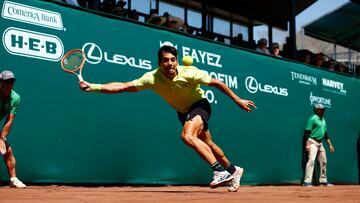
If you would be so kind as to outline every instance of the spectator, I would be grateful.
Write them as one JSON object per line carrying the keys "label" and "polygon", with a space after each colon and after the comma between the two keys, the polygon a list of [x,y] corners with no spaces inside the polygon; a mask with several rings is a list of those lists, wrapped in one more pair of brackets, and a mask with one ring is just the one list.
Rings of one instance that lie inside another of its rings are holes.
{"label": "spectator", "polygon": [[290,37],[286,37],[286,43],[283,45],[282,56],[286,58],[290,58],[291,56],[291,52],[290,41]]}
{"label": "spectator", "polygon": [[256,49],[255,50],[262,53],[269,54],[270,54],[269,50],[267,48],[267,40],[264,38],[260,38],[262,39],[258,40],[258,45]]}
{"label": "spectator", "polygon": [[231,40],[231,44],[237,46],[241,47],[245,47],[247,46],[246,43],[243,39],[243,36],[240,32],[238,35]]}
{"label": "spectator", "polygon": [[139,14],[136,9],[133,9],[133,11],[132,9],[128,15],[128,18],[138,21],[139,19]]}
{"label": "spectator", "polygon": [[185,22],[180,29],[180,30],[185,32],[189,34],[193,34],[194,32],[194,28],[191,27]]}
{"label": "spectator", "polygon": [[355,75],[360,76],[360,65],[358,65],[357,67],[356,65],[355,71]]}
{"label": "spectator", "polygon": [[[173,29],[181,29],[179,28],[183,27],[184,23],[184,21],[180,18],[174,16],[168,15],[167,20],[168,18],[167,23],[167,27]],[[164,17],[166,17],[165,14],[164,12]]]}
{"label": "spectator", "polygon": [[246,48],[252,49],[256,49],[257,45],[256,46],[256,41],[255,40],[251,40],[249,43],[249,46]]}
{"label": "spectator", "polygon": [[280,48],[278,43],[274,42],[276,43],[272,43],[272,45],[271,50],[273,55],[281,58],[280,52]]}
{"label": "spectator", "polygon": [[[126,4],[127,3],[121,0],[119,1],[118,1],[114,7],[113,9],[112,7],[112,13],[118,16],[125,17],[127,16],[126,11],[124,7]],[[109,8],[110,10],[111,5]]]}
{"label": "spectator", "polygon": [[319,53],[317,54],[316,54],[313,60],[313,65],[317,66],[318,67],[322,67],[322,66],[324,62],[324,55],[323,53]]}
{"label": "spectator", "polygon": [[223,36],[218,36],[216,40],[218,42],[225,43],[225,40]]}
{"label": "spectator", "polygon": [[[297,53],[297,60],[306,64],[311,64],[311,61],[313,54],[311,51],[305,49],[303,50],[298,50]],[[283,56],[283,53],[282,54]]]}
{"label": "spectator", "polygon": [[115,0],[104,0],[101,5],[100,7],[100,11],[108,13],[114,13],[114,10],[116,6],[115,5]]}
{"label": "spectator", "polygon": [[343,63],[338,63],[335,67],[335,71],[343,73],[348,73],[348,70],[347,66]]}
{"label": "spectator", "polygon": [[333,60],[328,60],[324,62],[322,66],[323,67],[331,71],[335,71],[335,61]]}
{"label": "spectator", "polygon": [[166,18],[162,16],[160,16],[156,13],[152,13],[148,19],[145,21],[148,23],[156,25],[161,26],[166,22]]}

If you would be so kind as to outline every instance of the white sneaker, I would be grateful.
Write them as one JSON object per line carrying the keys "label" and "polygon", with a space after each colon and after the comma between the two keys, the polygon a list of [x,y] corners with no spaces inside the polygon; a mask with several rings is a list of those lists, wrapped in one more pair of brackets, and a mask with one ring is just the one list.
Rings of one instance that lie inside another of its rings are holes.
{"label": "white sneaker", "polygon": [[235,165],[236,171],[231,175],[235,178],[230,182],[230,187],[228,189],[229,192],[236,192],[240,186],[240,180],[244,172],[244,169],[240,167],[236,166]]}
{"label": "white sneaker", "polygon": [[10,178],[10,187],[17,188],[26,188],[26,185],[16,177],[12,177],[14,178]]}
{"label": "white sneaker", "polygon": [[229,182],[234,178],[231,174],[226,171],[218,172],[220,171],[214,171],[213,181],[210,183],[210,187],[213,188],[215,188],[221,185],[225,184]]}

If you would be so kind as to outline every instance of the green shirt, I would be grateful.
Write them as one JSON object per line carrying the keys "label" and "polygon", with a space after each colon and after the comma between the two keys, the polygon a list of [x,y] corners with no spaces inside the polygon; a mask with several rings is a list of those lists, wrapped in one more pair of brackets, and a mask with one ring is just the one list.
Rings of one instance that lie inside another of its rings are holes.
{"label": "green shirt", "polygon": [[192,67],[177,66],[178,75],[172,79],[168,79],[161,73],[160,68],[154,70],[146,73],[141,77],[133,81],[138,90],[150,89],[157,93],[173,107],[176,111],[184,113],[188,111],[192,104],[201,99],[205,98],[204,90],[200,88],[201,84],[207,85],[211,82],[211,77],[204,71],[200,70],[195,67],[191,66]]}
{"label": "green shirt", "polygon": [[311,131],[309,138],[312,138],[317,140],[321,140],[324,138],[325,134],[327,131],[326,122],[324,118],[320,119],[320,118],[318,115],[314,114],[309,118],[305,129]]}

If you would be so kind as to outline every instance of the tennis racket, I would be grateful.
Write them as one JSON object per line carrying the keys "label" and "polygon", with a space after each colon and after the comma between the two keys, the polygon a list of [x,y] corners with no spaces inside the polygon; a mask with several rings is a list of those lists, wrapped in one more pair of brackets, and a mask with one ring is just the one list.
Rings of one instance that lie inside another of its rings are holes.
{"label": "tennis racket", "polygon": [[80,49],[73,49],[66,53],[61,60],[61,66],[63,70],[69,73],[75,74],[78,77],[79,81],[84,81],[82,75],[82,70],[86,60],[85,53]]}

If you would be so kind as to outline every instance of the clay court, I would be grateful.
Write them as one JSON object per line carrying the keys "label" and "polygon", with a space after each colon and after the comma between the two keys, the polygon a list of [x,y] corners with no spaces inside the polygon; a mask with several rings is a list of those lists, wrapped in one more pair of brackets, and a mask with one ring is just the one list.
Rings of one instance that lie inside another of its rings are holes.
{"label": "clay court", "polygon": [[199,186],[179,186],[141,187],[124,186],[116,187],[102,187],[58,186],[52,185],[50,186],[30,186],[25,189],[17,189],[4,186],[0,187],[0,192],[1,196],[0,203],[33,203],[37,202],[56,203],[58,202],[63,203],[67,202],[71,203],[94,202],[98,203],[119,202],[204,202],[208,203],[215,202],[301,202],[324,202],[328,203],[337,202],[360,202],[360,185],[342,185],[330,187],[315,187],[307,188],[299,186],[242,186],[237,193],[230,193],[226,191],[226,187],[211,189],[207,187]]}

